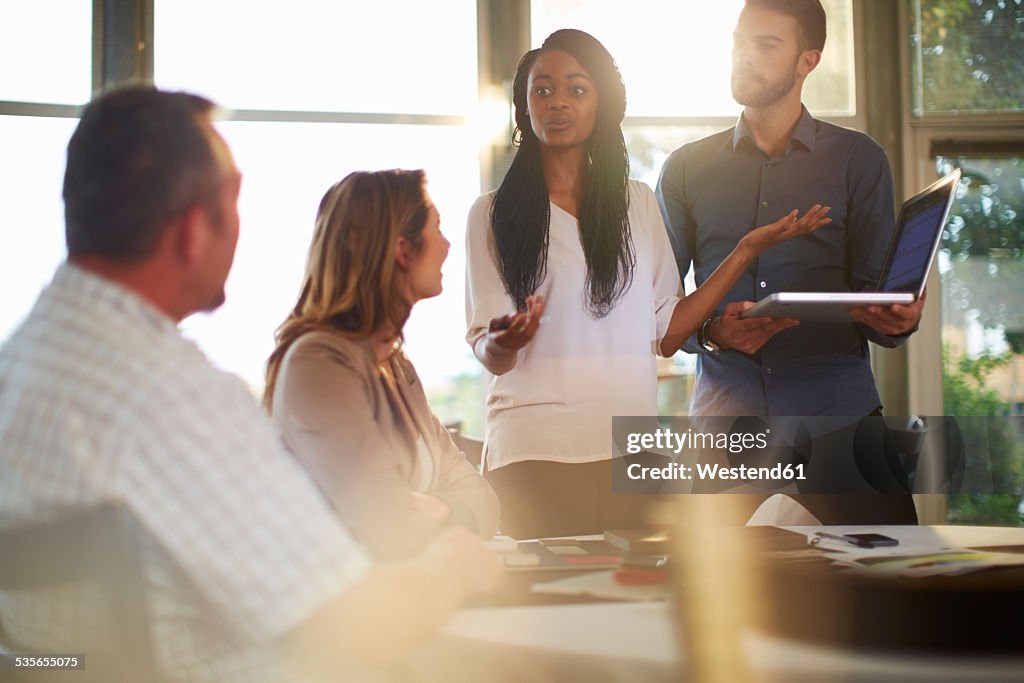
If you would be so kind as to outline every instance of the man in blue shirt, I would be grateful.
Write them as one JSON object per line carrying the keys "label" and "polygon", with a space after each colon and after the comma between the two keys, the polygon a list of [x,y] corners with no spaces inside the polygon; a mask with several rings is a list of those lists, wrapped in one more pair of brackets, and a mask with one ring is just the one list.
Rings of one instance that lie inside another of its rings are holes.
{"label": "man in blue shirt", "polygon": [[777,220],[795,208],[803,211],[816,203],[831,206],[829,226],[766,251],[734,286],[719,309],[682,348],[699,355],[691,415],[870,415],[882,408],[869,363],[868,340],[887,347],[898,346],[916,329],[924,303],[852,309],[858,323],[816,323],[767,318],[739,319],[739,314],[756,301],[778,291],[859,291],[875,287],[894,225],[892,175],[883,149],[868,136],[814,119],[800,102],[804,81],[820,61],[825,39],[825,14],[818,0],[747,0],[734,33],[732,95],[745,108],[736,127],[683,146],[669,156],[656,190],[683,278],[693,263],[697,285],[704,282],[749,229]]}

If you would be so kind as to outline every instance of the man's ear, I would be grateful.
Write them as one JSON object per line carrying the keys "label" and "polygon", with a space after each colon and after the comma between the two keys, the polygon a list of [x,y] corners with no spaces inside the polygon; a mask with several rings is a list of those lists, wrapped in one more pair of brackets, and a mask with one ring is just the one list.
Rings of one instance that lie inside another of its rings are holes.
{"label": "man's ear", "polygon": [[806,50],[802,52],[799,62],[799,69],[801,76],[806,77],[819,65],[822,55],[822,51],[816,50]]}
{"label": "man's ear", "polygon": [[189,266],[198,262],[208,247],[210,226],[205,209],[198,203],[189,208],[175,220],[170,229],[176,231],[175,240],[176,254],[181,261]]}
{"label": "man's ear", "polygon": [[413,258],[413,251],[410,243],[403,237],[399,237],[395,246],[395,260],[399,267],[406,270],[410,268]]}

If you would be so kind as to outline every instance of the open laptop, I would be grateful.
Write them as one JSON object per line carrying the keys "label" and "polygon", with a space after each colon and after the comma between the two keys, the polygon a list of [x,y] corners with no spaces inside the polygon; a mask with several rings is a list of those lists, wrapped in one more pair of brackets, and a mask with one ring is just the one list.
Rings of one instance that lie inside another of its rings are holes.
{"label": "open laptop", "polygon": [[847,310],[852,307],[874,305],[910,304],[922,295],[931,264],[935,256],[961,174],[960,168],[956,170],[905,202],[901,208],[875,291],[871,292],[778,292],[762,299],[752,308],[742,313],[740,317],[788,317],[812,321],[851,321]]}

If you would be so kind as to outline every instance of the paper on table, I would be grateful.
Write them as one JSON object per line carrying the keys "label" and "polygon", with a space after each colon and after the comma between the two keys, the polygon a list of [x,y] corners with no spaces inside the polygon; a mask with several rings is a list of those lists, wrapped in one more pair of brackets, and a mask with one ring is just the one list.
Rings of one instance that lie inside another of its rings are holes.
{"label": "paper on table", "polygon": [[[816,548],[825,551],[834,564],[882,574],[915,577],[961,574],[1001,566],[1024,566],[1024,554],[970,550],[949,541],[959,539],[955,527],[887,526],[882,527],[856,526],[837,526],[833,527],[795,527],[791,530],[804,534],[809,542],[817,538]],[[861,548],[837,539],[815,536],[816,531],[823,531],[836,536],[851,533],[880,533],[899,539],[899,546],[875,548]],[[1004,533],[997,537],[993,536],[992,542],[1007,544],[1008,536]],[[976,540],[972,538],[971,545],[987,540],[975,533]]]}
{"label": "paper on table", "polygon": [[[866,554],[868,556],[921,554],[959,547],[950,543],[943,535],[931,527],[889,525],[885,526],[831,526],[813,527],[807,526],[785,527],[789,530],[805,535],[809,543],[817,537],[816,548],[830,552],[843,552],[846,560],[852,555]],[[818,537],[814,534],[819,531],[838,536],[850,534],[876,533],[896,538],[900,545],[868,549],[860,548],[845,541],[826,537]]]}
{"label": "paper on table", "polygon": [[851,533],[880,533],[900,540],[899,549],[904,552],[926,552],[949,548],[968,548],[1001,547],[1015,545],[1024,546],[1024,528],[955,526],[951,525],[921,526],[911,525],[848,525],[844,526],[784,526],[783,528],[812,537],[817,530],[839,535]]}
{"label": "paper on table", "polygon": [[496,536],[491,539],[484,542],[485,546],[496,553],[513,553],[517,551],[518,547],[517,540],[507,536]]}
{"label": "paper on table", "polygon": [[497,644],[503,647],[552,652],[567,656],[578,656],[599,661],[620,660],[636,669],[635,662],[677,664],[679,656],[672,612],[665,602],[600,602],[591,604],[463,609],[456,613],[443,630],[443,635],[478,644]]}
{"label": "paper on table", "polygon": [[804,526],[811,525],[818,526],[822,523],[802,505],[792,498],[782,494],[774,494],[763,502],[754,512],[746,522],[746,526]]}
{"label": "paper on table", "polygon": [[586,549],[576,546],[547,546],[548,550],[556,555],[565,556],[573,555],[580,556],[585,556],[589,554]]}
{"label": "paper on table", "polygon": [[867,556],[863,553],[852,562],[847,561],[850,557],[843,557],[841,564],[855,566],[870,572],[910,577],[918,577],[944,575],[957,575],[996,567],[1015,566],[1024,566],[1024,555],[1011,553],[997,553],[964,549],[952,549],[940,552],[909,555],[905,553]]}
{"label": "paper on table", "polygon": [[661,584],[633,584],[625,585],[617,583],[614,578],[615,570],[596,572],[535,584],[531,588],[531,592],[557,595],[590,596],[609,600],[642,601],[667,599],[670,591],[668,582]]}

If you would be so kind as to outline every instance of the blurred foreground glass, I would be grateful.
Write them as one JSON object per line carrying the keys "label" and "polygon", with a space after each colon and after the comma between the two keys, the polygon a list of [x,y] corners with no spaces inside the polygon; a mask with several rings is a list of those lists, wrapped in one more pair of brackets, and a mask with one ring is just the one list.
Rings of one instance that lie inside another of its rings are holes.
{"label": "blurred foreground glass", "polygon": [[[960,166],[964,173],[939,251],[942,300],[943,387],[945,413],[953,415],[1024,415],[1024,292],[1020,289],[1024,278],[1024,158],[939,157],[935,160],[938,177]],[[1007,427],[965,434],[965,448],[987,448],[993,455],[990,476],[1000,489],[1021,491],[1024,486],[1024,436]],[[962,495],[950,499],[949,517],[952,522],[999,525],[1024,525],[1024,495]]]}
{"label": "blurred foreground glass", "polygon": [[[636,0],[628,5],[611,2],[586,2],[582,0],[531,0],[532,46],[539,46],[547,35],[560,28],[571,27],[587,31],[600,40],[617,61],[627,88],[627,116],[737,116],[741,108],[732,99],[730,87],[732,34],[744,0]],[[807,80],[804,95],[807,106],[816,116],[853,116],[856,112],[854,34],[852,0],[822,0],[828,19],[828,37],[822,62]]]}
{"label": "blurred foreground glass", "polygon": [[912,0],[911,61],[913,68],[913,111],[915,116],[1011,112],[1024,110],[1024,12],[1024,4],[1018,0]]}

